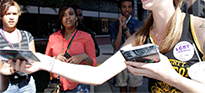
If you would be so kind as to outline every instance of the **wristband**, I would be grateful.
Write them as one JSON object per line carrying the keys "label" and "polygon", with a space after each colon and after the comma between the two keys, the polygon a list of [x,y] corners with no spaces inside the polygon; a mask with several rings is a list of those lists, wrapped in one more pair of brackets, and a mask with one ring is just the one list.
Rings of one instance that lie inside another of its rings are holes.
{"label": "wristband", "polygon": [[51,67],[50,71],[48,72],[51,72],[54,66],[55,60],[53,57],[51,64],[52,64]]}
{"label": "wristband", "polygon": [[130,28],[126,27],[122,29],[124,33],[125,32],[129,31],[129,29]]}

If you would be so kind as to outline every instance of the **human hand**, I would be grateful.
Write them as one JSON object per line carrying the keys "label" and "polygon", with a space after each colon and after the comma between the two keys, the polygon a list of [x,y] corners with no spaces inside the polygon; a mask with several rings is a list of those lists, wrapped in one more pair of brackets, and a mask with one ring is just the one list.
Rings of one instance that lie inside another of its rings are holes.
{"label": "human hand", "polygon": [[10,64],[5,62],[6,63],[3,63],[0,69],[0,73],[4,75],[12,75],[14,73],[14,69]]}
{"label": "human hand", "polygon": [[160,62],[156,63],[143,63],[135,62],[127,61],[126,63],[128,68],[130,72],[137,76],[145,76],[156,79],[163,81],[171,80],[172,78],[172,76],[176,76],[178,73],[174,70],[167,57],[161,54],[159,54],[160,56]]}
{"label": "human hand", "polygon": [[121,15],[120,16],[119,18],[118,18],[120,26],[124,28],[126,28],[127,27],[126,22],[126,17],[125,17]]}
{"label": "human hand", "polygon": [[8,61],[9,65],[16,70],[13,70],[16,72],[21,71],[27,74],[30,74],[39,70],[41,69],[37,68],[38,67],[40,66],[34,66],[38,64],[35,64],[35,62],[30,63],[32,64],[27,64],[27,62],[26,61],[20,62],[19,58],[16,62],[14,62],[11,60]]}
{"label": "human hand", "polygon": [[16,70],[21,71],[27,74],[30,74],[36,72],[40,70],[43,70],[50,71],[54,64],[54,60],[56,60],[46,55],[44,55],[40,53],[34,53],[36,57],[41,61],[39,62],[30,62],[30,64],[26,64],[26,62],[24,61],[22,62],[18,61],[20,62],[15,62],[15,63],[11,60],[8,61],[8,63],[12,66],[10,67],[15,67]]}
{"label": "human hand", "polygon": [[82,62],[86,57],[86,54],[77,54],[79,55],[75,55],[69,58],[68,61],[69,63],[78,64]]}
{"label": "human hand", "polygon": [[64,53],[62,53],[60,54],[57,56],[56,55],[56,59],[61,60],[59,61],[67,62],[67,59],[64,55],[63,57]]}

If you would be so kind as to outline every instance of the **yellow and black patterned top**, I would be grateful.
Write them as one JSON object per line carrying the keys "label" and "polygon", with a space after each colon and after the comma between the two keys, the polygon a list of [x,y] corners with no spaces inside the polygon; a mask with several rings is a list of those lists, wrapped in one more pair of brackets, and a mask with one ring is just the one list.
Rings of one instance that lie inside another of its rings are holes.
{"label": "yellow and black patterned top", "polygon": [[[199,62],[199,58],[197,57],[196,52],[197,51],[199,54],[201,61],[203,58],[203,56],[204,54],[202,50],[199,45],[198,41],[196,37],[195,32],[193,28],[193,19],[192,15],[186,14],[183,25],[183,30],[182,35],[179,41],[175,46],[173,49],[166,53],[164,53],[168,58],[174,69],[181,75],[185,77],[190,78],[188,75],[188,71],[190,66],[197,62]],[[157,80],[149,78],[149,91],[151,92],[155,92],[176,93],[181,92],[181,91],[174,87],[169,85],[164,82]],[[148,34],[148,39],[147,37],[146,43],[153,43],[155,44],[150,34]],[[194,46],[193,44],[197,45],[194,51]]]}

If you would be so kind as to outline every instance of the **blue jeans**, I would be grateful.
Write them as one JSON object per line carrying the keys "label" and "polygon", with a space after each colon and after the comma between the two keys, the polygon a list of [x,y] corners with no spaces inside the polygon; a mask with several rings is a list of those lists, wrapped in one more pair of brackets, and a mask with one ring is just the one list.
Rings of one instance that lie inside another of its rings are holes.
{"label": "blue jeans", "polygon": [[78,84],[78,86],[72,90],[69,90],[69,89],[65,91],[61,90],[61,93],[90,93],[90,85],[80,84]]}
{"label": "blue jeans", "polygon": [[9,83],[9,85],[6,91],[2,92],[3,93],[36,93],[36,90],[35,81],[31,75],[30,80],[28,84],[24,83],[19,84],[21,85],[15,84],[13,84]]}

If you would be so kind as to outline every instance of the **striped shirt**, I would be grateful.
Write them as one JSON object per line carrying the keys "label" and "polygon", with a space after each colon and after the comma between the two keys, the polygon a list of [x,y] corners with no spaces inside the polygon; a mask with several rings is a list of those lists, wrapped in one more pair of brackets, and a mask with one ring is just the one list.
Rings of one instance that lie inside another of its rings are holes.
{"label": "striped shirt", "polygon": [[[28,50],[29,48],[29,43],[34,39],[32,35],[30,35],[32,34],[26,31],[20,30],[19,29],[20,33],[21,37],[22,37],[21,42],[21,49]],[[19,73],[15,73],[11,75],[9,75],[9,76],[11,83],[17,83],[22,81],[28,78],[30,78],[31,75],[28,75],[23,73],[17,72]],[[12,49],[12,48],[3,36],[1,32],[0,35],[0,49],[8,48]],[[10,43],[15,47],[13,48],[18,49],[19,45],[19,43]],[[15,77],[18,76],[18,78]]]}
{"label": "striped shirt", "polygon": [[[19,30],[21,33],[22,38],[21,41],[21,49],[29,50],[27,49],[29,49],[28,44],[29,43],[35,38],[31,35],[32,34],[26,31],[20,30]],[[10,46],[6,40],[3,36],[4,35],[0,34],[0,49],[4,48],[9,47],[12,49],[12,47],[10,47]],[[14,46],[17,50],[19,46],[19,43],[12,43],[13,47]]]}

